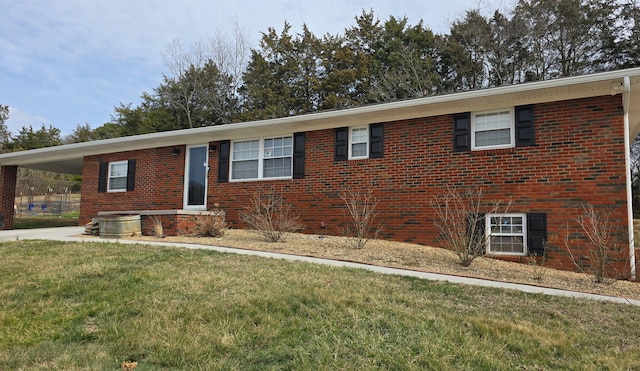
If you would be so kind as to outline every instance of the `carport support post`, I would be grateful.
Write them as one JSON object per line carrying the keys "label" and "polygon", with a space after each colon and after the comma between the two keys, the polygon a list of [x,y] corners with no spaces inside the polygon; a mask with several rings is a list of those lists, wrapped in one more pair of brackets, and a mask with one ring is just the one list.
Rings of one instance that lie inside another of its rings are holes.
{"label": "carport support post", "polygon": [[5,230],[13,229],[15,209],[14,209],[17,174],[17,166],[1,166],[0,169],[0,215],[0,229]]}

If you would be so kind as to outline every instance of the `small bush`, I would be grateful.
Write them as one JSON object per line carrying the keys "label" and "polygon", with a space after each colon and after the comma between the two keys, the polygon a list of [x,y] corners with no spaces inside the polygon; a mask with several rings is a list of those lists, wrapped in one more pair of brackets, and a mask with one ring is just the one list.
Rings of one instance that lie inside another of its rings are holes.
{"label": "small bush", "polygon": [[528,263],[533,269],[533,279],[540,281],[542,281],[547,271],[546,262],[548,257],[549,245],[545,240],[543,246],[543,251],[541,255],[533,252],[529,253],[528,258]]}
{"label": "small bush", "polygon": [[206,214],[196,215],[194,231],[195,235],[202,237],[219,237],[223,236],[228,226],[225,220],[226,213],[217,207]]}
{"label": "small bush", "polygon": [[460,190],[455,188],[447,188],[444,193],[437,195],[432,205],[436,219],[436,224],[440,231],[438,238],[448,249],[456,253],[460,260],[460,264],[465,267],[469,266],[476,257],[481,256],[484,252],[489,238],[484,231],[484,220],[487,213],[492,214],[497,213],[501,208],[506,213],[510,205],[510,201],[506,206],[502,207],[499,202],[493,201],[489,203],[485,201],[484,190],[480,187],[472,187]]}
{"label": "small bush", "polygon": [[376,209],[378,202],[377,198],[373,195],[373,190],[370,188],[362,192],[353,191],[352,189],[348,188],[338,196],[344,201],[346,208],[345,214],[347,221],[347,226],[341,229],[342,234],[347,237],[351,246],[356,249],[362,249],[371,238],[375,239],[382,230],[381,226],[374,227],[375,219],[377,215]]}
{"label": "small bush", "polygon": [[164,234],[162,222],[162,217],[159,215],[151,215],[151,219],[153,223],[153,228],[152,232],[156,238],[165,238]]}
{"label": "small bush", "polygon": [[240,211],[240,218],[251,228],[255,230],[270,242],[281,242],[285,240],[285,234],[297,232],[305,228],[299,220],[299,216],[291,216],[292,205],[287,203],[283,202],[282,190],[278,191],[272,187],[266,189],[260,188],[252,197],[248,205],[244,206],[244,211]]}
{"label": "small bush", "polygon": [[598,211],[590,204],[585,204],[582,213],[576,219],[589,242],[585,249],[578,249],[580,255],[576,257],[572,248],[569,243],[569,233],[566,234],[564,240],[565,249],[574,265],[581,271],[593,275],[595,282],[600,283],[609,283],[614,282],[616,278],[622,277],[624,273],[616,271],[614,261],[624,255],[624,248],[614,243],[614,237],[616,234],[615,224],[611,221],[608,213],[604,211]]}

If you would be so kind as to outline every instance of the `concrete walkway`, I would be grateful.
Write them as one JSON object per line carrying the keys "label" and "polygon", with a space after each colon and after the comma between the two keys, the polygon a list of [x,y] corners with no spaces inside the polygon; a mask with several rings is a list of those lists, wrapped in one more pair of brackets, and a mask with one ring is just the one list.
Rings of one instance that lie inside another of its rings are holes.
{"label": "concrete walkway", "polygon": [[60,228],[49,228],[25,230],[18,230],[0,231],[0,241],[10,241],[32,239],[38,239],[77,242],[117,242],[125,244],[145,244],[163,246],[176,246],[191,249],[206,249],[226,253],[234,253],[244,255],[253,255],[262,257],[306,262],[341,267],[364,269],[384,274],[407,276],[436,281],[444,281],[452,283],[515,290],[527,293],[577,298],[611,302],[640,306],[640,300],[601,295],[512,283],[434,273],[421,272],[404,269],[392,268],[349,262],[284,254],[205,245],[201,245],[182,243],[170,243],[150,241],[139,241],[75,237],[84,233],[84,227],[62,227]]}

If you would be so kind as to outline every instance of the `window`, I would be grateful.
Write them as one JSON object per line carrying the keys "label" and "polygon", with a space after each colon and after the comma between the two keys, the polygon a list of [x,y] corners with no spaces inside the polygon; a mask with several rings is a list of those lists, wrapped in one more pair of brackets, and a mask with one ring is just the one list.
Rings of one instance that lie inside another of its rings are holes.
{"label": "window", "polygon": [[335,140],[334,143],[334,161],[346,161],[350,159],[373,159],[382,158],[384,153],[384,123],[375,123],[362,127],[343,127],[334,129]]}
{"label": "window", "polygon": [[108,192],[123,192],[127,190],[128,161],[119,161],[117,162],[110,162],[108,169],[108,186],[107,188]]}
{"label": "window", "polygon": [[98,185],[98,192],[117,192],[134,191],[135,187],[136,159],[131,159],[125,161],[103,162],[99,162]]}
{"label": "window", "polygon": [[254,179],[258,178],[259,164],[259,140],[254,140],[250,141],[233,142],[232,163],[232,179]]}
{"label": "window", "polygon": [[293,137],[289,136],[285,137],[281,137],[232,142],[231,177],[232,180],[242,180],[271,178],[275,179],[280,178],[288,178],[292,177],[293,142]]}
{"label": "window", "polygon": [[472,114],[472,149],[482,149],[503,148],[514,147],[515,140],[514,119],[514,114],[512,109],[506,110],[477,113]]}
{"label": "window", "polygon": [[284,137],[280,138],[264,139],[264,156],[263,177],[267,178],[290,177],[292,172],[292,160],[293,148],[292,137]]}
{"label": "window", "polygon": [[362,158],[368,158],[368,140],[369,136],[367,127],[363,127],[359,128],[350,128],[350,135],[349,158],[353,159]]}
{"label": "window", "polygon": [[474,150],[478,150],[534,146],[536,145],[535,134],[535,122],[534,105],[528,105],[498,110],[473,113],[467,112],[453,115],[453,152],[464,152]]}
{"label": "window", "polygon": [[489,227],[486,231],[487,238],[489,243],[486,251],[491,254],[520,255],[526,255],[527,251],[527,238],[526,234],[527,228],[526,224],[527,214],[488,214],[485,221],[485,225]]}

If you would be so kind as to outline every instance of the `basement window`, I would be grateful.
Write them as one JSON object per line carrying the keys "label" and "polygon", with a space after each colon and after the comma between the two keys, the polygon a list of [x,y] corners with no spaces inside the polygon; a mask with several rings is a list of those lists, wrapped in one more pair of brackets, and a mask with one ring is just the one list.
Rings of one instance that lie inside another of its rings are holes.
{"label": "basement window", "polygon": [[527,239],[526,233],[527,229],[526,222],[527,218],[526,214],[487,214],[485,222],[488,227],[485,232],[488,242],[487,251],[489,254],[506,255],[526,255],[527,251],[527,247],[526,243]]}

